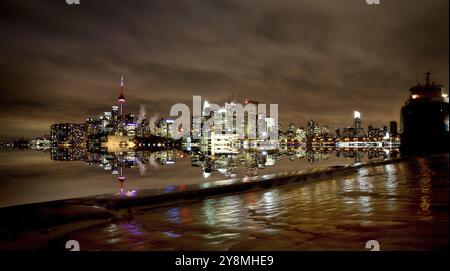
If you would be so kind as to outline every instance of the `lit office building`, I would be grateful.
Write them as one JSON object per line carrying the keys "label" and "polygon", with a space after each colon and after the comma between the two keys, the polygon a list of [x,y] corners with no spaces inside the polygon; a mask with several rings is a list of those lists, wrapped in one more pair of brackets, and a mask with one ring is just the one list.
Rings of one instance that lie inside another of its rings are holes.
{"label": "lit office building", "polygon": [[236,134],[221,134],[211,133],[210,146],[210,151],[211,155],[220,154],[229,154],[238,153],[239,151],[239,147],[237,139],[238,139],[238,135]]}
{"label": "lit office building", "polygon": [[368,126],[368,134],[367,134],[370,139],[380,139],[384,137],[385,137],[386,132],[381,128],[373,128],[372,126]]}
{"label": "lit office building", "polygon": [[87,119],[85,125],[85,133],[87,137],[99,134],[102,130],[102,122],[101,120],[91,119]]}
{"label": "lit office building", "polygon": [[85,138],[85,125],[81,124],[67,123],[58,123],[51,126],[50,136],[52,141],[52,144],[56,145],[77,146],[83,145]]}
{"label": "lit office building", "polygon": [[249,140],[256,139],[258,136],[258,117],[257,110],[259,102],[255,101],[246,100],[245,102],[245,106],[250,105],[246,118],[244,118],[244,134],[246,139],[251,139]]}
{"label": "lit office building", "polygon": [[323,136],[328,136],[330,132],[330,130],[328,126],[324,126],[323,128],[322,126],[321,133]]}
{"label": "lit office building", "polygon": [[266,117],[265,119],[266,127],[266,131],[270,134],[276,134],[278,133],[278,129],[277,120],[273,117]]}
{"label": "lit office building", "polygon": [[193,116],[192,119],[192,128],[191,132],[192,138],[193,140],[198,141],[201,137],[202,133],[201,128],[202,130],[202,117],[200,116]]}
{"label": "lit office building", "polygon": [[301,142],[305,140],[306,138],[306,131],[302,128],[298,128],[296,131],[296,140],[299,142]]}
{"label": "lit office building", "polygon": [[317,126],[316,128],[316,123],[312,119],[308,121],[307,136],[309,138],[311,138],[315,136],[316,130]]}
{"label": "lit office building", "polygon": [[354,137],[356,137],[358,138],[363,136],[363,129],[361,125],[361,116],[360,112],[356,111],[354,111]]}
{"label": "lit office building", "polygon": [[287,131],[287,137],[290,138],[294,138],[296,134],[296,131],[297,129],[294,123],[290,123],[292,124],[289,124]]}
{"label": "lit office building", "polygon": [[161,119],[157,121],[155,125],[155,135],[161,137],[165,138],[169,138],[173,137],[175,132],[173,128],[175,122],[173,121],[175,120],[167,119]]}

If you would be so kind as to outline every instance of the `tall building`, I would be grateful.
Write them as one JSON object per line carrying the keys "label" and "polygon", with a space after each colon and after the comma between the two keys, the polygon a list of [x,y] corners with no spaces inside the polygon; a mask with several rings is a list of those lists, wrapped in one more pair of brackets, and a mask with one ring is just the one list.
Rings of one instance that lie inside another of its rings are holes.
{"label": "tall building", "polygon": [[200,116],[192,116],[192,129],[191,131],[192,139],[198,142],[201,137],[202,133],[202,117]]}
{"label": "tall building", "polygon": [[119,105],[120,110],[119,111],[120,120],[123,125],[125,121],[124,114],[124,106],[125,102],[124,91],[124,79],[122,75],[121,79],[120,88],[120,95],[118,99]]}
{"label": "tall building", "polygon": [[336,129],[335,130],[335,135],[336,137],[340,137],[341,136],[341,132],[339,131],[342,131],[338,128]]}
{"label": "tall building", "polygon": [[398,134],[397,122],[395,121],[391,121],[390,124],[390,135],[394,137],[396,137]]}
{"label": "tall building", "polygon": [[293,139],[295,136],[297,128],[296,127],[294,123],[290,123],[288,126],[287,133],[287,137]]}
{"label": "tall building", "polygon": [[60,146],[62,145],[67,146],[82,146],[85,141],[85,125],[81,124],[67,123],[58,123],[51,126],[50,137],[53,145]]}
{"label": "tall building", "polygon": [[278,127],[276,127],[276,123],[275,118],[271,117],[265,117],[266,128],[269,135],[272,133],[277,133],[277,131]]}
{"label": "tall building", "polygon": [[316,122],[315,124],[314,120],[310,119],[308,122],[307,135],[308,138],[310,138],[314,137],[316,128]]}
{"label": "tall building", "polygon": [[116,119],[116,121],[119,117],[119,106],[115,105],[114,104],[111,108],[111,113],[112,117]]}
{"label": "tall building", "polygon": [[245,106],[250,105],[252,105],[248,111],[246,119],[244,116],[244,132],[245,138],[252,140],[257,138],[258,136],[258,109],[259,101],[245,100]]}
{"label": "tall building", "polygon": [[360,112],[356,111],[354,111],[354,125],[355,137],[362,137],[363,131],[361,124],[361,116]]}
{"label": "tall building", "polygon": [[296,138],[298,142],[301,142],[305,140],[306,138],[306,131],[302,128],[304,127],[301,127],[296,130]]}
{"label": "tall building", "polygon": [[94,136],[98,134],[102,131],[102,121],[97,119],[87,119],[85,125],[85,131],[86,137]]}
{"label": "tall building", "polygon": [[329,136],[330,132],[330,128],[327,126],[323,126],[321,130],[321,135],[323,136],[327,136],[325,137]]}
{"label": "tall building", "polygon": [[175,121],[171,119],[164,119],[162,118],[156,122],[155,125],[155,135],[161,137],[166,138],[170,138],[174,136],[174,133],[177,131],[174,131],[174,125]]}

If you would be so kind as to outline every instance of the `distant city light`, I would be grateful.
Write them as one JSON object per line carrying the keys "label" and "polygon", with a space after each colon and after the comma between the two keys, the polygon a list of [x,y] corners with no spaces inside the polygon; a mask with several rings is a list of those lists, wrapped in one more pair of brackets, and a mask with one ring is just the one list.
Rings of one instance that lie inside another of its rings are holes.
{"label": "distant city light", "polygon": [[354,116],[355,120],[356,118],[360,119],[361,117],[361,115],[359,111],[354,111]]}
{"label": "distant city light", "polygon": [[419,97],[417,94],[413,94],[411,97],[413,98],[411,99],[415,99]]}

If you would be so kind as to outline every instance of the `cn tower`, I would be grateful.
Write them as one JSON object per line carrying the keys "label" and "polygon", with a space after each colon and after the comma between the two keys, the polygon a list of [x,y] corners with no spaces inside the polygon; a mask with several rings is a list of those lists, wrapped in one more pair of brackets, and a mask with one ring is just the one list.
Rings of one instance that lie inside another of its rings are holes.
{"label": "cn tower", "polygon": [[124,123],[125,119],[124,118],[124,107],[125,99],[123,91],[124,91],[124,79],[122,75],[121,79],[120,90],[120,95],[118,99],[120,108],[120,114],[122,123]]}

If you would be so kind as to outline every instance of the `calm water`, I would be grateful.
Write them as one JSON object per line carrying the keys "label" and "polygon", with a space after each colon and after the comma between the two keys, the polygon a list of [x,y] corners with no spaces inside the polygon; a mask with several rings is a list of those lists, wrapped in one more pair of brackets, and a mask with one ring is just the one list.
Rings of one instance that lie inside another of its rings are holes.
{"label": "calm water", "polygon": [[[214,157],[194,155],[189,155],[178,150],[170,150],[157,152],[107,153],[89,153],[81,149],[46,151],[0,149],[0,207],[39,202],[80,197],[152,188],[161,188],[173,185],[192,184],[252,175],[265,174],[304,169],[308,168],[347,164],[366,160],[373,157],[387,157],[393,154],[381,149],[368,153],[348,151],[327,151],[308,153],[302,149],[273,153],[262,152],[254,153],[244,153],[237,155],[223,155]],[[122,183],[118,180],[121,176],[126,178]]]}
{"label": "calm water", "polygon": [[379,241],[382,250],[417,250],[440,249],[448,247],[448,202],[449,198],[448,155],[420,158],[398,163],[360,169],[356,174],[309,183],[288,185],[262,191],[209,198],[204,200],[157,208],[137,210],[128,218],[70,233],[68,238],[78,240],[84,250],[259,250],[365,250],[365,242],[373,239]]}

